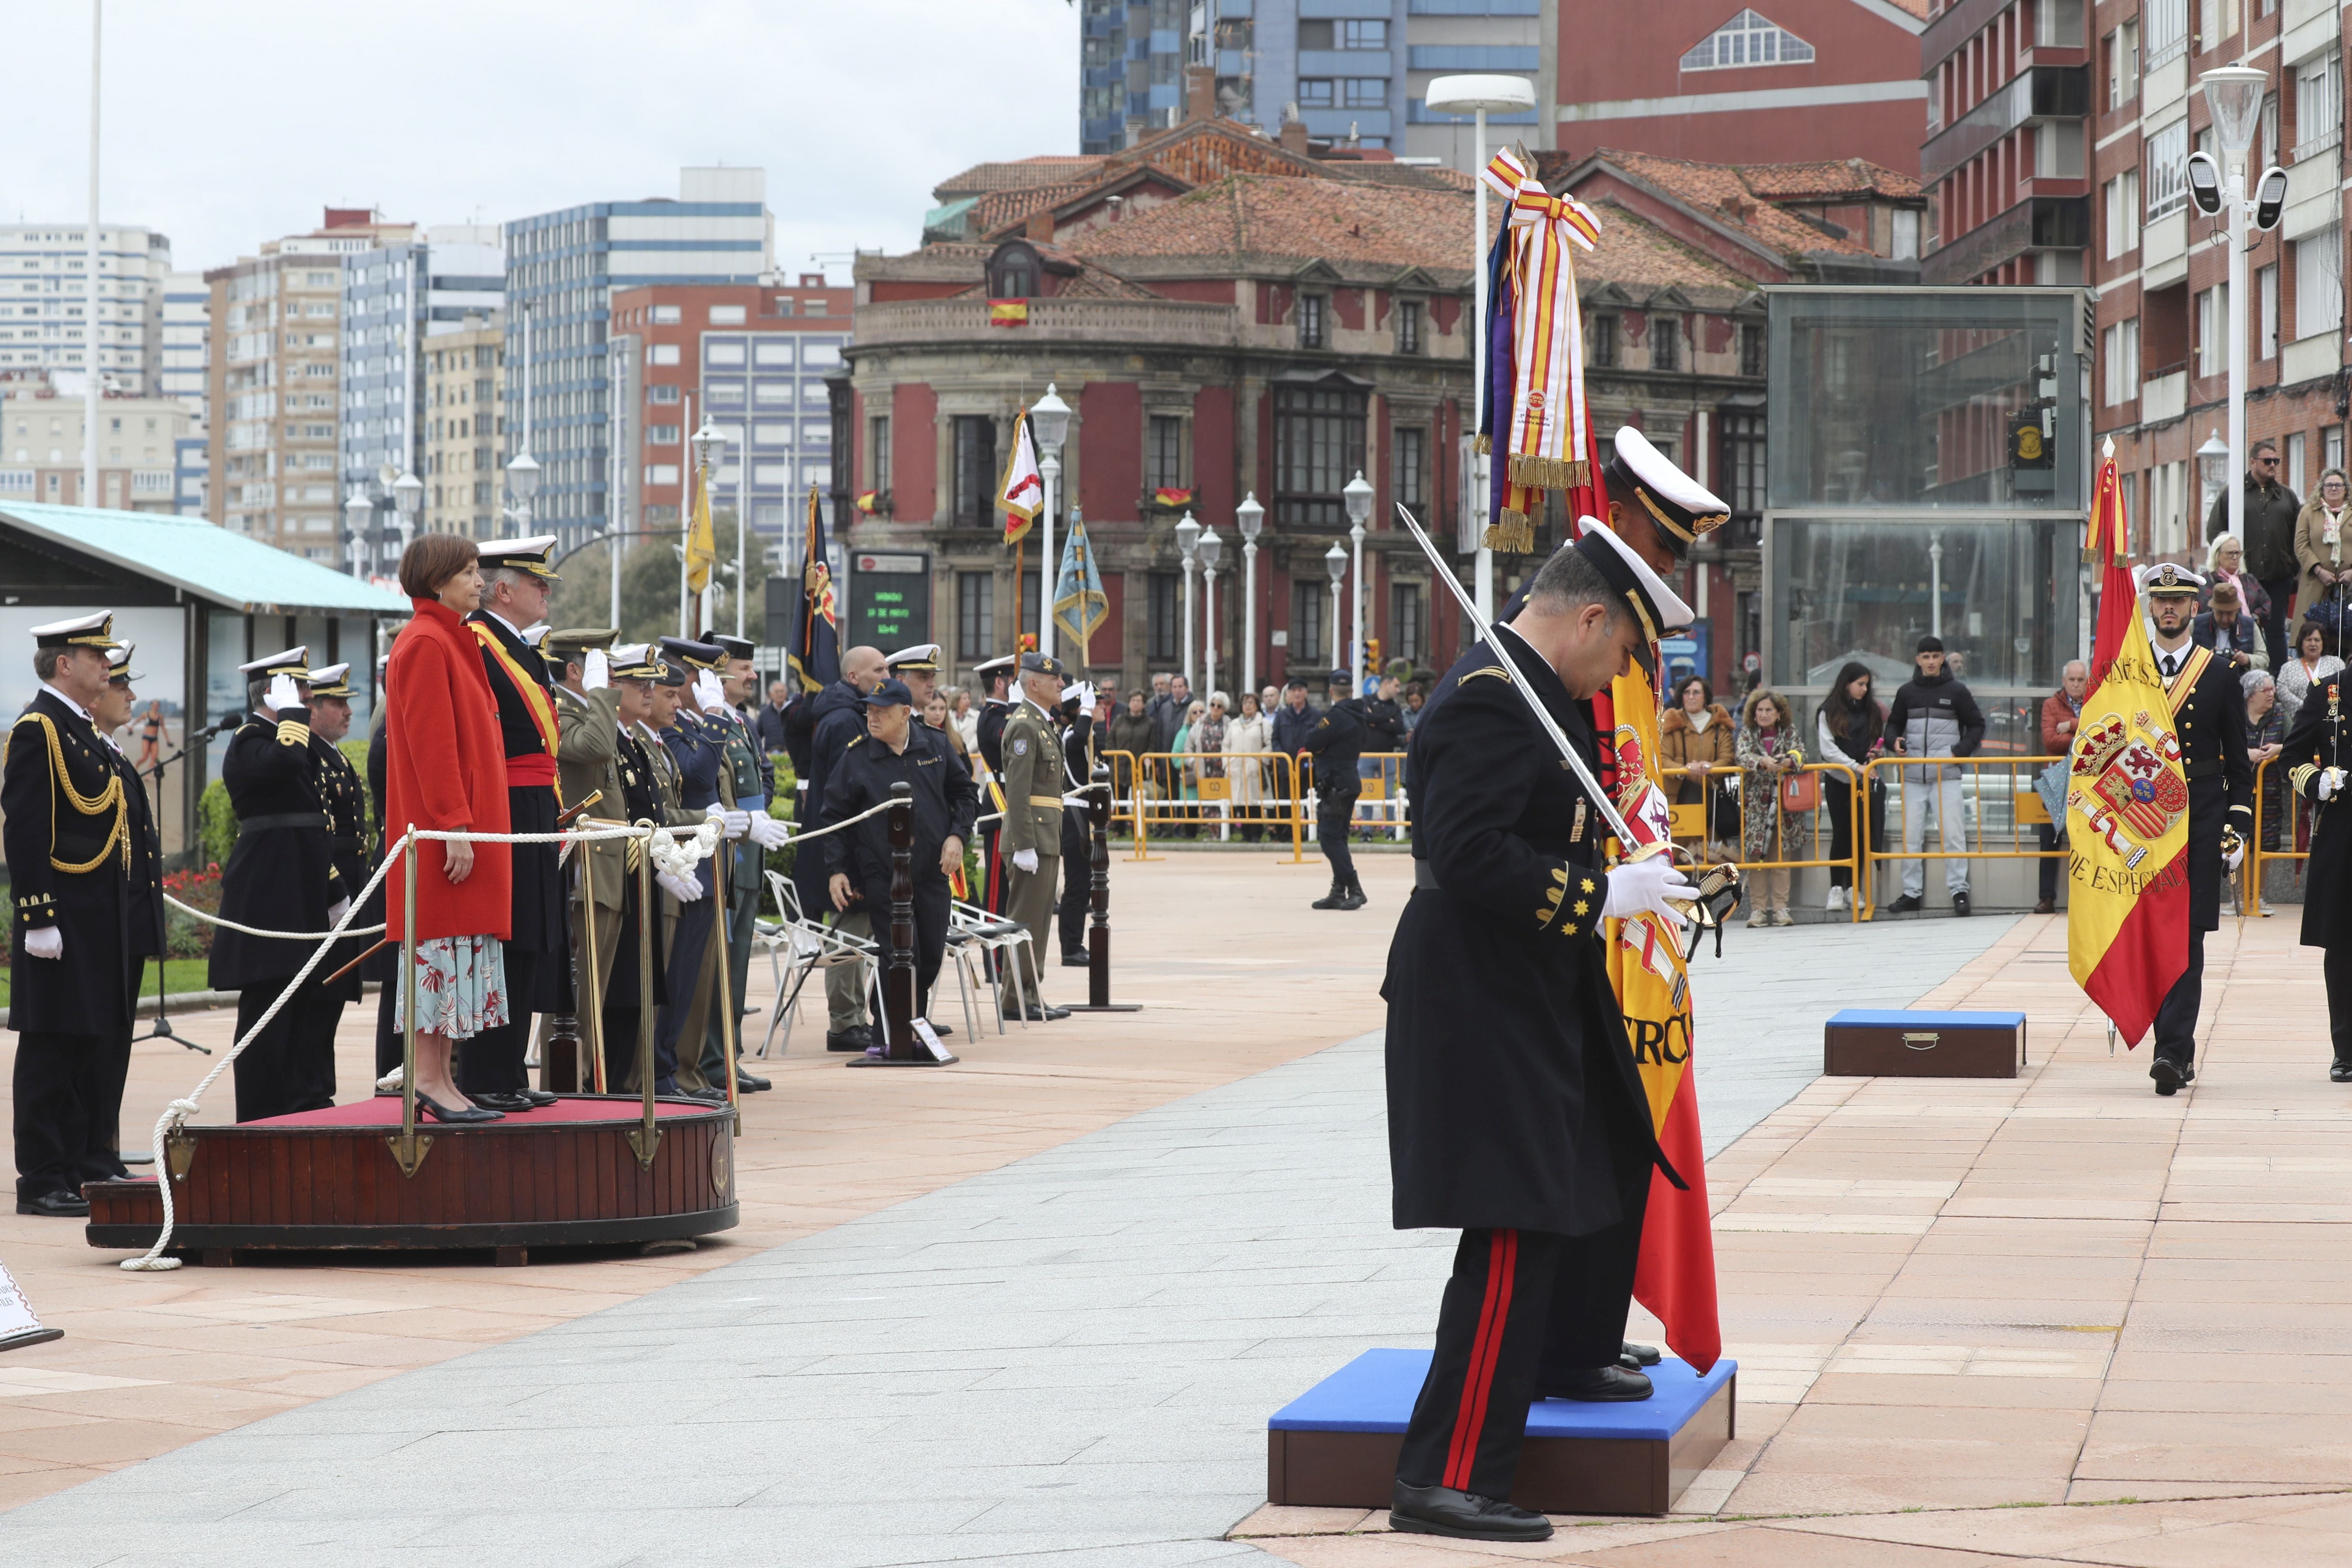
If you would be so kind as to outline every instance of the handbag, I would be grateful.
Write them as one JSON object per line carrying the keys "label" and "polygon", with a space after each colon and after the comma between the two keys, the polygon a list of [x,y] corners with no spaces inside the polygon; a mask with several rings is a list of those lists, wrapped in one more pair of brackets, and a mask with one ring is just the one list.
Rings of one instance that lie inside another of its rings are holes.
{"label": "handbag", "polygon": [[1809,815],[1815,811],[1819,804],[1820,774],[1810,772],[1800,772],[1783,775],[1780,782],[1780,807],[1784,814]]}

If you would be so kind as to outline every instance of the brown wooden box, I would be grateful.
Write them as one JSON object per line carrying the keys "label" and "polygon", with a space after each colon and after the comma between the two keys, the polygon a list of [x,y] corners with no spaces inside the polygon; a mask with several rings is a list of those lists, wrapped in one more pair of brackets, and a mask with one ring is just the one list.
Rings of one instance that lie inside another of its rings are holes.
{"label": "brown wooden box", "polygon": [[1914,1012],[1848,1009],[1832,1016],[1825,1026],[1824,1074],[1834,1076],[1878,1076],[2014,1079],[2026,1054],[2026,1015],[2009,1012]]}

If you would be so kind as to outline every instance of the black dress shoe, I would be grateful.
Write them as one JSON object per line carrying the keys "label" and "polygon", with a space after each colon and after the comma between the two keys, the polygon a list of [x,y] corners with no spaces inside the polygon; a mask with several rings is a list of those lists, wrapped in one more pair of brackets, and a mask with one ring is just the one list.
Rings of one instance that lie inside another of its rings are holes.
{"label": "black dress shoe", "polygon": [[16,1201],[16,1213],[21,1215],[33,1215],[51,1217],[86,1217],[89,1212],[89,1202],[71,1191],[59,1190],[31,1198],[19,1195]]}
{"label": "black dress shoe", "polygon": [[1068,1008],[1047,1005],[1042,1010],[1044,1018],[1048,1021],[1065,1019],[1071,1016]]}
{"label": "black dress shoe", "polygon": [[1064,952],[1060,962],[1064,967],[1082,968],[1090,967],[1091,962],[1090,955],[1085,952]]}
{"label": "black dress shoe", "polygon": [[2329,1073],[2330,1081],[2339,1083],[2352,1082],[2352,1062],[2336,1061],[2332,1063]]}
{"label": "black dress shoe", "polygon": [[1506,1502],[1444,1487],[1415,1487],[1399,1480],[1394,1484],[1389,1521],[1392,1531],[1476,1540],[1530,1542],[1548,1540],[1554,1529],[1546,1517]]}
{"label": "black dress shoe", "polygon": [[1923,900],[1919,896],[1906,894],[1897,898],[1886,907],[1889,913],[1903,913],[1916,912],[1923,908]]}
{"label": "black dress shoe", "polygon": [[771,1079],[739,1070],[737,1079],[739,1093],[753,1093],[770,1089],[772,1086]]}
{"label": "black dress shoe", "polygon": [[2037,901],[2033,908],[2033,912],[2040,914],[2051,914],[2055,912],[2054,900],[2048,899],[2042,899]]}
{"label": "black dress shoe", "polygon": [[1309,907],[1318,910],[1345,910],[1352,907],[1348,900],[1348,894],[1342,887],[1335,884],[1324,899],[1314,901]]}
{"label": "black dress shoe", "polygon": [[1615,1364],[1574,1373],[1538,1385],[1538,1397],[1589,1402],[1631,1402],[1649,1399],[1654,1392],[1651,1381],[1644,1373]]}
{"label": "black dress shoe", "polygon": [[2166,1058],[2158,1057],[2152,1063],[2149,1075],[2154,1081],[2155,1094],[2168,1097],[2177,1093],[2184,1079],[2183,1070],[2179,1065]]}
{"label": "black dress shoe", "polygon": [[503,1113],[498,1110],[478,1105],[458,1110],[444,1107],[427,1096],[418,1092],[415,1098],[421,1117],[427,1117],[436,1121],[450,1124],[481,1123],[503,1120]]}
{"label": "black dress shoe", "polygon": [[1034,1003],[1027,1005],[1025,1009],[1017,1006],[1002,1009],[1002,1016],[1006,1021],[1016,1021],[1041,1022],[1045,1021],[1045,1013]]}
{"label": "black dress shoe", "polygon": [[1968,892],[1964,890],[1952,893],[1952,903],[1955,915],[1963,918],[1969,916],[1971,912],[1970,900]]}
{"label": "black dress shoe", "polygon": [[538,1102],[520,1091],[490,1091],[474,1093],[467,1095],[477,1106],[499,1113],[521,1113],[538,1109]]}
{"label": "black dress shoe", "polygon": [[533,1089],[527,1086],[514,1092],[527,1099],[537,1108],[556,1105],[562,1097],[555,1092]]}
{"label": "black dress shoe", "polygon": [[1663,1359],[1661,1351],[1656,1347],[1632,1342],[1623,1342],[1621,1357],[1631,1357],[1637,1367],[1658,1365]]}
{"label": "black dress shoe", "polygon": [[863,1052],[874,1044],[870,1030],[862,1025],[839,1033],[828,1032],[826,1038],[826,1050],[836,1053]]}
{"label": "black dress shoe", "polygon": [[714,1087],[706,1087],[699,1089],[679,1089],[677,1092],[677,1097],[699,1101],[715,1106],[725,1106],[729,1101],[729,1096],[724,1089]]}

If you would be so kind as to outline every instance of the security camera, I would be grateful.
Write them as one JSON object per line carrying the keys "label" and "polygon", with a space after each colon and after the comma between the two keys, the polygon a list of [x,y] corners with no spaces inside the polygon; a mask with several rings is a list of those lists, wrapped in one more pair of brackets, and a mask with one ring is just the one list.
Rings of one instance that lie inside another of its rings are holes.
{"label": "security camera", "polygon": [[2192,203],[2200,213],[2209,217],[2220,215],[2223,205],[2220,167],[2210,155],[2200,152],[2191,154],[2188,160],[2186,175]]}
{"label": "security camera", "polygon": [[2288,193],[2288,173],[2282,167],[2273,164],[2264,172],[2258,184],[2253,216],[2254,226],[2259,230],[2268,231],[2276,227],[2281,221]]}

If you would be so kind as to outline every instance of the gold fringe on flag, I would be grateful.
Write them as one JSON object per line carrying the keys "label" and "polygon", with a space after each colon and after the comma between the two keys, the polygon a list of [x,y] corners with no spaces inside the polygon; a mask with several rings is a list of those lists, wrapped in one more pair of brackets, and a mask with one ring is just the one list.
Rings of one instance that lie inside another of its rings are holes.
{"label": "gold fringe on flag", "polygon": [[1486,528],[1482,539],[1482,547],[1502,553],[1530,553],[1535,548],[1534,528],[1528,513],[1506,507],[1499,511],[1496,521]]}
{"label": "gold fringe on flag", "polygon": [[1537,489],[1563,490],[1588,483],[1588,463],[1581,459],[1566,459],[1530,454],[1514,454],[1509,458],[1508,478],[1509,483]]}

